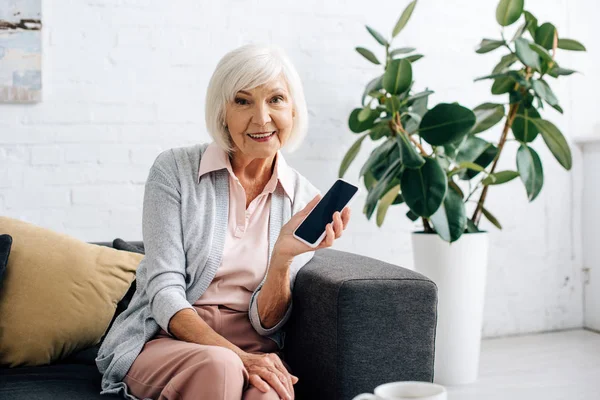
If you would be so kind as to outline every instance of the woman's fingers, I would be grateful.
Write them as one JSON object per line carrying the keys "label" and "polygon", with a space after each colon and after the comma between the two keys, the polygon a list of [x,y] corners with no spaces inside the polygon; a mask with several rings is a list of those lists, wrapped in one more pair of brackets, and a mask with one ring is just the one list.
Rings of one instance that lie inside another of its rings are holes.
{"label": "woman's fingers", "polygon": [[288,391],[292,397],[293,399],[294,397],[294,390],[293,386],[292,377],[285,366],[283,364],[279,356],[275,355],[275,357],[273,357],[275,365],[278,369],[283,375],[284,384],[285,384]]}
{"label": "woman's fingers", "polygon": [[328,247],[332,245],[334,241],[335,235],[334,229],[332,223],[329,223],[327,226],[326,243]]}
{"label": "woman's fingers", "polygon": [[342,235],[344,228],[340,212],[335,211],[334,216],[334,225],[335,239],[338,239]]}
{"label": "woman's fingers", "polygon": [[282,381],[282,379],[279,374],[271,370],[266,370],[262,375],[261,373],[261,378],[265,379],[269,384],[278,394],[282,398],[288,400],[292,400],[291,394],[288,391],[285,384]]}
{"label": "woman's fingers", "polygon": [[257,374],[250,374],[249,377],[249,381],[252,386],[254,386],[261,391],[261,392],[266,393],[270,390],[270,385],[266,382]]}
{"label": "woman's fingers", "polygon": [[287,369],[283,366],[285,373],[278,369],[278,364],[281,363],[277,354],[269,353],[257,355],[251,354],[244,355],[242,359],[249,374],[249,382],[263,393],[267,393],[273,388],[280,399],[293,400],[293,386],[286,387],[291,384],[291,380],[288,376]]}
{"label": "woman's fingers", "polygon": [[336,211],[333,216],[333,222],[326,225],[326,235],[322,241],[316,249],[320,249],[332,246],[335,240],[342,236],[344,230],[345,230],[350,217],[350,210],[347,206],[342,212]]}
{"label": "woman's fingers", "polygon": [[351,211],[349,207],[345,207],[342,212],[343,229],[346,229],[348,223],[350,218]]}

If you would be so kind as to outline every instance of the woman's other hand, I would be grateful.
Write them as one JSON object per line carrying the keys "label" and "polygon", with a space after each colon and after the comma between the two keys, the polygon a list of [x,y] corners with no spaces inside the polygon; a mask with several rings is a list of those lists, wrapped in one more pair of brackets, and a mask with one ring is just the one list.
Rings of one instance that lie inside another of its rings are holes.
{"label": "woman's other hand", "polygon": [[294,215],[282,228],[274,248],[273,252],[290,259],[300,254],[307,252],[329,247],[333,244],[334,240],[339,238],[347,226],[351,212],[349,207],[345,207],[342,212],[336,211],[333,216],[333,222],[326,225],[326,236],[316,248],[312,248],[294,237],[293,233],[303,220],[317,204],[322,196],[318,194],[301,210]]}
{"label": "woman's other hand", "polygon": [[240,356],[249,376],[249,382],[254,386],[264,393],[268,392],[271,386],[275,390],[282,399],[291,400],[295,399],[293,386],[299,379],[295,376],[290,374],[279,357],[276,353],[266,353],[256,354],[247,352]]}

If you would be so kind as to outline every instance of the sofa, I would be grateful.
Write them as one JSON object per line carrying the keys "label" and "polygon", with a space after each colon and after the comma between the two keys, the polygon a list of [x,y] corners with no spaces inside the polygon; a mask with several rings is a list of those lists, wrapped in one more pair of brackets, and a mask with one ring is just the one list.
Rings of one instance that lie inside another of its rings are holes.
{"label": "sofa", "polygon": [[[313,259],[300,270],[296,278],[293,294],[294,308],[290,319],[284,328],[286,332],[284,358],[300,381],[295,386],[296,400],[314,399],[349,400],[360,393],[373,391],[376,386],[389,381],[434,381],[434,351],[437,317],[437,288],[434,282],[417,272],[371,258],[332,249],[317,250]],[[97,344],[50,365],[31,367],[0,368],[0,400],[42,400],[57,399],[80,400],[119,398],[115,395],[99,395],[101,376],[94,361],[102,340]],[[115,318],[127,305],[120,302],[115,313]],[[110,242],[90,242],[99,245],[113,247]],[[138,241],[131,244],[143,249],[143,242]],[[128,293],[134,290],[135,280]]]}

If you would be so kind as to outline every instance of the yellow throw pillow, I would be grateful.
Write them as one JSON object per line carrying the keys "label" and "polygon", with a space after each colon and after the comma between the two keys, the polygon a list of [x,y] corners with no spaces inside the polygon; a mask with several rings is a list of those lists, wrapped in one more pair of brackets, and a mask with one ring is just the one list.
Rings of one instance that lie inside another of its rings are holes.
{"label": "yellow throw pillow", "polygon": [[118,303],[124,296],[135,277],[136,270],[144,255],[118,250],[104,246],[90,244],[67,235],[12,218],[0,217],[0,234],[12,235],[13,241],[3,282],[0,288],[0,365],[9,367],[42,365],[52,363],[83,349],[98,344],[110,324]]}

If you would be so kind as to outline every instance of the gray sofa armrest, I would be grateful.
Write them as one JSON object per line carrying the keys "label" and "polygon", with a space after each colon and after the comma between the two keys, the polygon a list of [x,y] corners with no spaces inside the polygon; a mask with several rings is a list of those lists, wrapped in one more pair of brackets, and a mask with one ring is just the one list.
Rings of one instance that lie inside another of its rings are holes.
{"label": "gray sofa armrest", "polygon": [[367,257],[330,249],[316,251],[314,258],[299,271],[296,277],[293,294],[293,312],[285,328],[286,333],[283,357],[300,379],[295,386],[296,399],[350,400],[359,393],[370,392],[378,385],[386,382],[411,380],[432,382],[434,371],[434,349],[437,318],[437,287],[433,281],[414,271]]}

